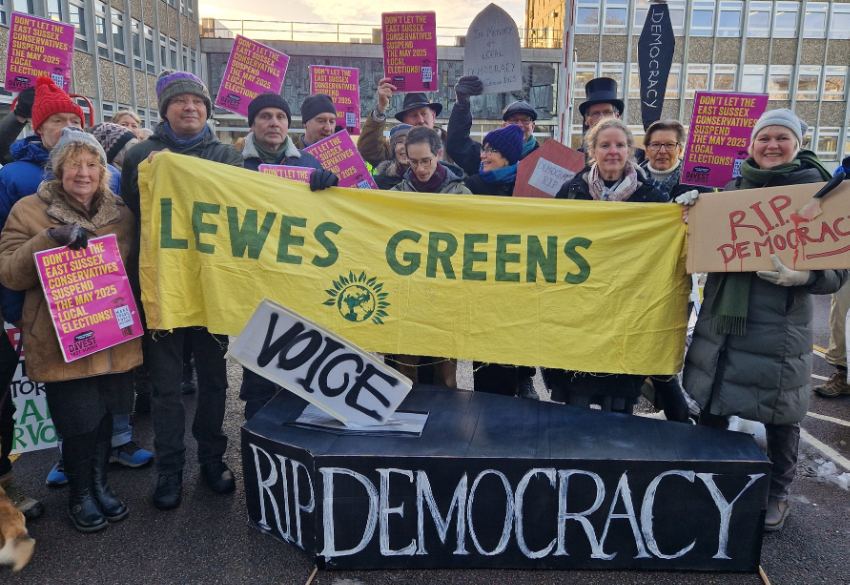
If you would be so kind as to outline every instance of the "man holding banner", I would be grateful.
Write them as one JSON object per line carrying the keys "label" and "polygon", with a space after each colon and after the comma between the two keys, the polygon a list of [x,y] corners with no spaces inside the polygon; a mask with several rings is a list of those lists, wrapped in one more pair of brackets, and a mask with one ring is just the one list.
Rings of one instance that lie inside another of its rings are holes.
{"label": "man holding banner", "polygon": [[[213,335],[205,328],[178,328],[171,331],[149,331],[148,343],[152,386],[152,410],[157,465],[159,472],[158,484],[154,493],[154,504],[161,509],[170,509],[179,506],[182,494],[182,472],[185,461],[185,414],[181,389],[184,339],[188,336],[191,340],[196,362],[198,378],[198,400],[192,431],[198,443],[198,457],[203,478],[213,491],[221,494],[235,490],[234,475],[222,459],[227,446],[227,438],[222,429],[225,410],[227,383],[225,355],[228,345],[228,336]],[[232,146],[221,143],[206,123],[212,114],[212,105],[209,93],[204,83],[191,73],[162,70],[156,86],[160,117],[165,120],[158,125],[153,136],[133,147],[126,155],[121,178],[121,192],[128,206],[142,223],[150,221],[148,208],[142,211],[138,181],[138,166],[161,152],[170,152],[241,167],[243,158]]]}

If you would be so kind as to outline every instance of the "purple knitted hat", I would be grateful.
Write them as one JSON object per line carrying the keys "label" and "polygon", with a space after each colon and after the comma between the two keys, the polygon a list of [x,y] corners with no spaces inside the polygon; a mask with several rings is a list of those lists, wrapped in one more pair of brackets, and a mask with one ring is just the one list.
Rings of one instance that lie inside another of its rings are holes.
{"label": "purple knitted hat", "polygon": [[209,92],[203,81],[196,76],[188,72],[163,69],[158,77],[156,87],[160,117],[165,120],[167,110],[170,100],[179,95],[186,94],[196,95],[204,101],[207,111],[207,118],[212,117],[212,104]]}

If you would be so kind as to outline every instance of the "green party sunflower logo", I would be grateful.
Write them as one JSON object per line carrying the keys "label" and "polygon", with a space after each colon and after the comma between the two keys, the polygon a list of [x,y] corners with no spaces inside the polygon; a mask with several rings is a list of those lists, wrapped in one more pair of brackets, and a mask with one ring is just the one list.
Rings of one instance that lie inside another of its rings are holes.
{"label": "green party sunflower logo", "polygon": [[333,281],[333,287],[325,291],[330,297],[322,304],[328,306],[336,306],[342,316],[347,320],[354,322],[364,322],[371,319],[372,322],[380,325],[384,324],[382,318],[388,315],[385,309],[391,304],[386,301],[388,293],[382,291],[383,285],[374,277],[367,279],[365,272],[361,272],[359,276],[350,271],[348,277],[342,276]]}

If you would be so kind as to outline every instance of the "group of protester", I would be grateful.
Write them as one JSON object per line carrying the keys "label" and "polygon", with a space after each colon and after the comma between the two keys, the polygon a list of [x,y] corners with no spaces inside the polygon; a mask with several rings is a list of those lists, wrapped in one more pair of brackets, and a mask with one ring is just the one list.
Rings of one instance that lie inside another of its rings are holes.
{"label": "group of protester", "polygon": [[[92,237],[115,234],[135,292],[139,294],[138,261],[142,216],[138,178],[139,164],[167,152],[257,171],[261,163],[311,167],[310,188],[314,191],[336,186],[338,178],[302,149],[338,131],[334,102],[323,93],[308,97],[301,106],[304,134],[295,142],[288,135],[293,121],[289,104],[277,93],[258,94],[247,109],[250,131],[240,151],[218,140],[208,124],[213,106],[205,83],[190,73],[164,70],[155,84],[161,122],[148,138],[137,115],[125,110],[89,133],[82,131],[84,112],[48,78],[40,78],[34,91],[22,92],[14,112],[0,123],[0,157],[5,137],[19,133],[29,118],[36,133],[13,143],[0,174],[0,275],[4,319],[20,328],[29,378],[43,383],[57,433],[62,437],[62,475],[69,485],[69,515],[76,530],[93,533],[127,517],[128,509],[108,485],[109,461],[134,465],[153,456],[130,441],[129,414],[142,409],[147,384],[158,476],[152,500],[163,511],[180,506],[185,458],[186,350],[190,347],[197,373],[197,407],[192,426],[202,478],[214,493],[234,491],[234,475],[223,459],[229,441],[223,430],[227,384],[225,356],[229,339],[199,327],[146,332],[145,336],[69,363],[64,363],[32,258],[35,252],[61,246],[79,249]],[[807,409],[811,363],[813,294],[835,294],[833,324],[847,311],[848,270],[796,271],[774,258],[776,270],[747,274],[710,274],[684,372],[684,388],[702,408],[699,423],[724,428],[732,414],[765,423],[772,471],[765,530],[781,530],[788,513],[789,486],[795,473],[801,420]],[[512,196],[519,162],[540,146],[534,136],[537,110],[521,100],[503,110],[503,124],[478,143],[471,139],[471,98],[482,93],[482,82],[474,76],[459,79],[448,133],[434,125],[443,106],[418,93],[406,94],[394,128],[387,129],[387,109],[395,89],[388,77],[378,83],[377,107],[369,113],[357,145],[380,187],[409,196],[418,193]],[[587,131],[582,146],[588,165],[560,189],[557,198],[605,202],[679,203],[684,217],[701,192],[680,182],[685,128],[676,120],[657,121],[647,128],[641,151],[620,116],[623,110],[613,80],[602,78],[586,84],[587,99],[579,107]],[[814,154],[803,147],[804,123],[790,110],[766,111],[753,130],[749,157],[727,190],[819,182],[831,176]],[[581,407],[597,402],[628,413],[647,382],[661,395],[668,420],[692,423],[679,378],[614,375],[547,369],[542,373],[553,400]],[[535,399],[534,368],[474,363],[474,390]],[[411,379],[456,387],[456,362],[451,359],[398,355],[386,358]],[[280,388],[245,369],[239,395],[245,402],[245,416],[250,419]],[[843,330],[829,350],[838,374],[818,391],[825,396],[848,395]],[[10,489],[11,410],[7,391],[0,428],[0,480]],[[7,388],[19,359],[7,336],[0,336],[0,384]],[[13,489],[20,507],[32,515],[40,514],[40,504]]]}

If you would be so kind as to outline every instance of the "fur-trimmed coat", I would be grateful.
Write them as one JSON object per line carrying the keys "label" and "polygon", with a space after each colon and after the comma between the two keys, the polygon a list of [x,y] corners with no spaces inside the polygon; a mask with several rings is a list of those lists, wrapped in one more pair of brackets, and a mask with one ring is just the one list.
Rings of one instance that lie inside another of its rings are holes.
{"label": "fur-trimmed coat", "polygon": [[85,229],[90,239],[115,233],[122,259],[126,267],[130,260],[135,244],[133,215],[120,198],[108,191],[96,204],[98,210],[89,218],[67,202],[63,194],[58,192],[45,181],[36,194],[25,197],[14,205],[0,237],[0,281],[8,289],[26,291],[21,329],[27,354],[27,375],[37,382],[54,382],[128,371],[142,363],[141,339],[137,338],[69,363],[65,363],[33,258],[33,253],[58,247],[48,234],[48,229],[77,222]]}
{"label": "fur-trimmed coat", "polygon": [[376,167],[373,177],[379,189],[384,190],[391,190],[397,185],[402,182],[403,177],[406,170],[401,168],[396,160],[385,160]]}
{"label": "fur-trimmed coat", "polygon": [[[286,137],[285,148],[283,155],[275,162],[270,164],[322,169],[321,163],[314,156],[309,153],[298,150],[291,138]],[[248,134],[242,150],[244,168],[258,172],[260,164],[264,164],[256,147],[255,143],[254,132]]]}

